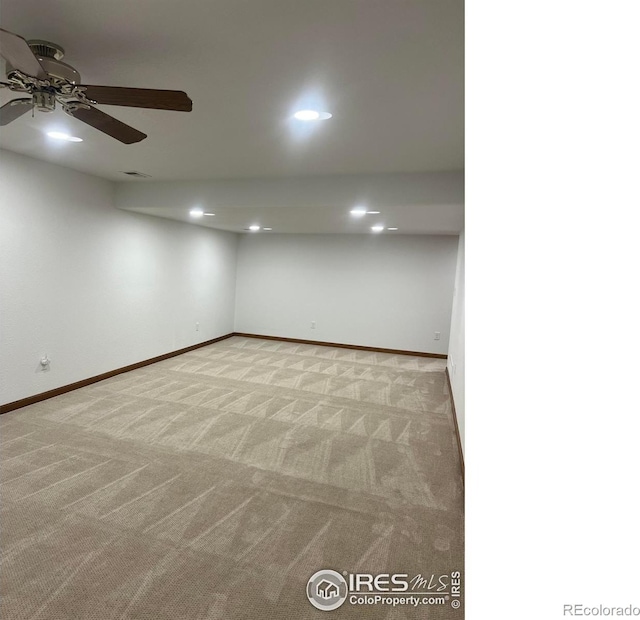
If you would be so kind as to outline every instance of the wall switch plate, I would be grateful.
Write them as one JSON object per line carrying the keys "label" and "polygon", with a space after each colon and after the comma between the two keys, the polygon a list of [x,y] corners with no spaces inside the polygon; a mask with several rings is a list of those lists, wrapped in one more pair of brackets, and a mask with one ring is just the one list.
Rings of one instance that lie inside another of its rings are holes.
{"label": "wall switch plate", "polygon": [[435,332],[434,336],[434,340],[440,340],[440,332]]}
{"label": "wall switch plate", "polygon": [[195,328],[197,332],[198,330],[199,332],[199,326],[200,328],[199,322],[196,322]]}
{"label": "wall switch plate", "polygon": [[311,329],[316,329],[316,321],[312,321],[311,324]]}

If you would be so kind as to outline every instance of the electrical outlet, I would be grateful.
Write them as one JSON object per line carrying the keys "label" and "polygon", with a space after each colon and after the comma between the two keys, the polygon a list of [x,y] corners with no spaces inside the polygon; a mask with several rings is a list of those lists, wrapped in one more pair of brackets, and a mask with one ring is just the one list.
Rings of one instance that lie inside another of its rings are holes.
{"label": "electrical outlet", "polygon": [[200,326],[199,322],[196,322],[195,326],[195,330],[198,331],[199,331]]}
{"label": "electrical outlet", "polygon": [[434,335],[434,340],[440,340],[440,337],[441,333],[439,332],[435,332]]}
{"label": "electrical outlet", "polygon": [[312,321],[311,324],[311,329],[316,329],[316,321]]}

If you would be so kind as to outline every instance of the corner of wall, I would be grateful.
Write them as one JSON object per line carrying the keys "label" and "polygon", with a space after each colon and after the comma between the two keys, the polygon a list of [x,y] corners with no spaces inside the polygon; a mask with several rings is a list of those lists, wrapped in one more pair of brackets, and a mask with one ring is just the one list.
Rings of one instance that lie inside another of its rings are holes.
{"label": "corner of wall", "polygon": [[451,331],[447,363],[447,368],[451,385],[452,396],[460,437],[462,451],[464,455],[465,405],[465,291],[465,245],[464,230],[459,237],[457,262],[451,323]]}

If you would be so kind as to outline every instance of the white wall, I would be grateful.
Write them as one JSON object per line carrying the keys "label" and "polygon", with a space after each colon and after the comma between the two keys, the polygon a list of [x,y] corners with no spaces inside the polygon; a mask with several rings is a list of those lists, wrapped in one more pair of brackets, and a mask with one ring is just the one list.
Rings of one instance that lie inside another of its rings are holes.
{"label": "white wall", "polygon": [[[229,333],[233,332],[237,235],[118,210],[114,205],[114,187],[107,181],[2,150],[0,164],[0,404],[16,400]],[[40,371],[38,360],[46,352],[52,361],[49,372]]]}
{"label": "white wall", "polygon": [[[353,235],[284,235],[259,233],[242,235],[239,247],[235,331],[266,335],[447,354],[458,241],[457,236]],[[434,340],[435,331],[442,333],[439,341]],[[316,320],[316,330],[309,327]]]}
{"label": "white wall", "polygon": [[448,368],[452,386],[453,396],[464,453],[465,390],[465,266],[464,231],[460,236],[459,241],[452,314],[451,321],[451,333],[448,357]]}

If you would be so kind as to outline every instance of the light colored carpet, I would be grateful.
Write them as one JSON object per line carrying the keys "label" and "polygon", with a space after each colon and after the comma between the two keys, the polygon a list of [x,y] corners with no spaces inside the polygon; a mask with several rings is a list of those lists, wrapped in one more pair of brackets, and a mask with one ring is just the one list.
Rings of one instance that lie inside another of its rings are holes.
{"label": "light colored carpet", "polygon": [[462,610],[444,606],[419,608],[345,605],[332,612],[317,611],[307,600],[304,587],[311,574],[325,567],[348,572],[439,574],[463,569],[463,487],[442,360],[235,337],[4,415],[0,419],[2,445],[0,615],[5,620],[88,619],[246,619],[365,618],[370,619],[463,618]]}

